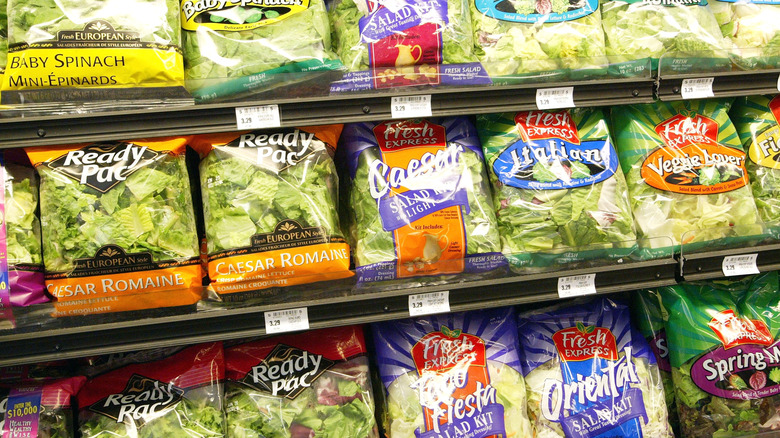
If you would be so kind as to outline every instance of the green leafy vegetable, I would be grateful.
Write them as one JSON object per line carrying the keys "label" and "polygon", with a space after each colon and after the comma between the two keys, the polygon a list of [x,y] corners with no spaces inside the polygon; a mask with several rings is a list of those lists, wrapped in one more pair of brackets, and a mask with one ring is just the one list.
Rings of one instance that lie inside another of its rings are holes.
{"label": "green leafy vegetable", "polygon": [[780,383],[780,368],[775,367],[777,368],[772,368],[770,372],[769,373],[769,379],[776,383]]}
{"label": "green leafy vegetable", "polygon": [[0,74],[4,71],[7,62],[8,40],[8,29],[7,6],[7,0],[0,0]]}
{"label": "green leafy vegetable", "polygon": [[780,61],[780,4],[759,4],[748,1],[733,2],[714,0],[708,2],[708,6],[712,11],[719,25],[723,36],[729,40],[735,63],[741,67],[748,69],[776,67]]}
{"label": "green leafy vegetable", "polygon": [[38,185],[32,170],[8,163],[5,167],[6,176],[5,193],[5,214],[7,238],[7,255],[9,265],[22,264],[42,264],[40,224],[36,211],[38,204]]}

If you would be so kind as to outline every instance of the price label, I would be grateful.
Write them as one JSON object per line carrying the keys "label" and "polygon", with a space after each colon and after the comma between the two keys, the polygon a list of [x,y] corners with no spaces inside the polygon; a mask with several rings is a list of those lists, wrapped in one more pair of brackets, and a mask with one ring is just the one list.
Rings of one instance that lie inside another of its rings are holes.
{"label": "price label", "polygon": [[422,95],[420,96],[408,96],[392,97],[391,102],[391,115],[392,119],[405,118],[432,117],[431,100],[431,95]]}
{"label": "price label", "polygon": [[450,312],[449,295],[449,291],[442,291],[423,294],[409,295],[409,310],[410,316],[417,316]]}
{"label": "price label", "polygon": [[249,107],[241,107],[236,109],[237,126],[238,130],[273,128],[277,128],[281,126],[279,107],[275,104],[269,105]]}
{"label": "price label", "polygon": [[714,77],[706,78],[684,79],[682,83],[681,92],[681,97],[684,99],[699,99],[703,98],[714,97],[713,86]]}
{"label": "price label", "polygon": [[722,265],[722,270],[725,276],[738,276],[755,274],[759,274],[760,272],[757,266],[757,258],[758,254],[745,254],[747,255],[729,256],[724,257]]}
{"label": "price label", "polygon": [[303,308],[289,309],[285,310],[264,312],[266,333],[273,334],[295,331],[308,330],[309,326],[308,313],[307,308]]}
{"label": "price label", "polygon": [[569,87],[547,88],[537,89],[536,96],[536,101],[537,107],[541,110],[551,109],[570,108],[575,107],[573,99],[574,86]]}
{"label": "price label", "polygon": [[778,91],[780,91],[780,75],[778,76],[777,87]]}
{"label": "price label", "polygon": [[583,275],[563,277],[558,277],[558,292],[560,298],[567,298],[585,295],[597,294],[596,293],[595,281],[596,273]]}

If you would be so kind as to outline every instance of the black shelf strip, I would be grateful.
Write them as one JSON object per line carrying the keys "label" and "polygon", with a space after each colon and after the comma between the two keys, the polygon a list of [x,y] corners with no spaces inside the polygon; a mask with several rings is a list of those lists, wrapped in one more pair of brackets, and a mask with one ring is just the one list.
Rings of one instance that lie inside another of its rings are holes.
{"label": "black shelf strip", "polygon": [[735,97],[778,93],[778,77],[780,77],[780,69],[767,70],[747,72],[742,71],[698,73],[696,74],[664,75],[662,71],[658,81],[657,96],[661,101],[673,101],[682,99],[681,92],[682,84],[684,79],[706,78],[714,77],[712,88],[715,97]]}
{"label": "black shelf strip", "polygon": [[701,253],[682,254],[679,258],[679,273],[681,281],[693,281],[720,278],[724,278],[723,267],[723,257],[753,254],[757,254],[756,264],[760,272],[768,272],[780,270],[780,244],[763,244],[749,247],[726,249]]}
{"label": "black shelf strip", "polygon": [[293,99],[281,99],[186,106],[160,107],[96,113],[41,116],[26,113],[24,117],[0,117],[0,148],[63,144],[235,131],[237,127],[235,108],[271,104],[279,104],[282,126],[286,127],[389,119],[391,115],[391,99],[395,96],[430,94],[433,116],[470,115],[495,112],[536,109],[536,88],[573,86],[575,106],[601,106],[653,102],[654,80],[644,79],[600,80],[578,82],[526,85],[404,91],[399,90],[378,94],[340,95]]}
{"label": "black shelf strip", "polygon": [[311,298],[305,293],[294,295],[282,290],[276,303],[249,307],[220,309],[216,310],[59,328],[41,326],[38,330],[0,332],[0,366],[4,366],[134,350],[265,335],[264,311],[307,307],[311,329],[404,318],[408,316],[408,295],[449,290],[451,312],[543,302],[558,299],[558,277],[596,272],[597,293],[611,293],[675,284],[677,261],[665,259],[546,273],[477,280],[458,283],[370,292],[340,291]]}

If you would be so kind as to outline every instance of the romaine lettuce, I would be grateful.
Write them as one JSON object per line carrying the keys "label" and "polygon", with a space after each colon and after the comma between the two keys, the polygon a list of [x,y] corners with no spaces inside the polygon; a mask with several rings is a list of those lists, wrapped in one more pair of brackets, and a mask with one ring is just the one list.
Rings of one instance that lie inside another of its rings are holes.
{"label": "romaine lettuce", "polygon": [[730,40],[734,63],[745,69],[766,68],[777,67],[780,62],[780,4],[760,1],[729,1],[713,0],[708,2],[708,7],[712,10],[719,25],[723,36]]}
{"label": "romaine lettuce", "polygon": [[38,185],[32,170],[13,164],[7,164],[4,169],[6,173],[5,194],[5,223],[7,235],[6,246],[8,261],[8,265],[23,264],[33,264],[38,265],[42,264],[41,249],[41,238],[40,223],[36,213],[38,206]]}

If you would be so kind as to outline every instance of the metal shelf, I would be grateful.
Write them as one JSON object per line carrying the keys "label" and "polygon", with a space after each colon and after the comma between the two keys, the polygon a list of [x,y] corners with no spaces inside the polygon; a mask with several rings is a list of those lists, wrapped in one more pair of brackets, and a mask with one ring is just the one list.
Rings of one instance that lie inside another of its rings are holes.
{"label": "metal shelf", "polygon": [[774,243],[743,247],[696,253],[683,254],[679,256],[679,273],[682,281],[693,281],[720,278],[725,278],[723,271],[723,257],[753,254],[757,254],[756,264],[760,272],[768,272],[780,270],[780,244]]}
{"label": "metal shelf", "polygon": [[684,79],[704,78],[713,77],[713,92],[715,97],[735,97],[778,93],[778,79],[780,75],[780,69],[771,69],[773,70],[713,72],[690,74],[675,74],[665,75],[662,71],[659,76],[657,91],[657,98],[662,101],[682,100],[681,91],[682,83]]}
{"label": "metal shelf", "polygon": [[391,115],[391,100],[393,96],[430,94],[433,116],[470,115],[495,112],[536,109],[536,88],[574,86],[574,102],[576,106],[602,106],[635,103],[649,103],[653,101],[654,80],[647,79],[612,79],[527,85],[471,87],[467,88],[415,90],[411,91],[393,90],[388,92],[325,96],[307,98],[262,100],[201,105],[156,107],[95,113],[40,116],[26,114],[22,117],[0,118],[0,148],[36,146],[114,140],[235,131],[237,127],[235,108],[273,103],[279,105],[282,127],[390,119]]}
{"label": "metal shelf", "polygon": [[391,290],[367,291],[344,284],[330,289],[309,286],[297,290],[269,291],[263,298],[265,304],[238,308],[222,308],[143,318],[118,320],[116,315],[104,317],[103,321],[81,319],[82,325],[69,326],[74,320],[54,320],[33,329],[0,333],[0,366],[12,365],[160,347],[265,335],[264,311],[307,307],[311,329],[403,318],[408,317],[409,305],[408,295],[449,290],[451,312],[558,300],[558,277],[596,272],[597,293],[610,293],[675,284],[676,263],[673,259],[620,263],[612,265],[529,275],[487,278],[427,286],[397,286]]}

